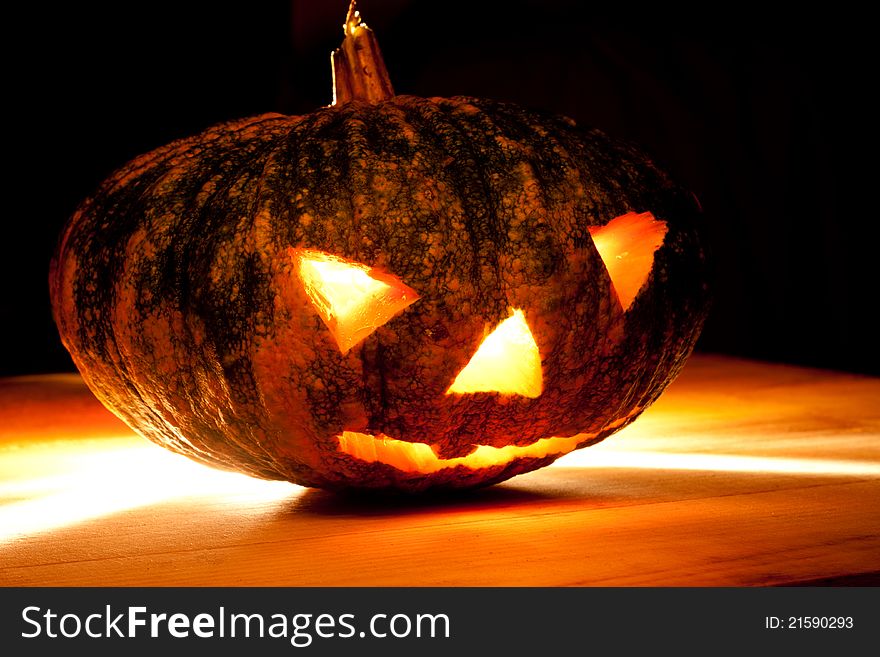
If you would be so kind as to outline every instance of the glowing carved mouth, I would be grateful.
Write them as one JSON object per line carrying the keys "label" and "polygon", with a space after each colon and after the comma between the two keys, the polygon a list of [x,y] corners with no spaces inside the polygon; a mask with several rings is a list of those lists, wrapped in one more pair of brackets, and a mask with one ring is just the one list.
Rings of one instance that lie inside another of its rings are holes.
{"label": "glowing carved mouth", "polygon": [[472,469],[477,469],[508,464],[517,459],[530,458],[558,457],[572,451],[580,444],[597,436],[601,433],[619,427],[641,410],[636,409],[628,415],[608,425],[600,432],[578,434],[570,437],[553,437],[540,439],[531,444],[523,446],[510,445],[502,447],[479,445],[471,452],[465,456],[446,459],[438,457],[430,444],[405,441],[388,437],[381,434],[374,436],[369,434],[347,431],[338,436],[339,451],[365,462],[386,464],[405,472],[428,474],[447,468],[462,466]]}

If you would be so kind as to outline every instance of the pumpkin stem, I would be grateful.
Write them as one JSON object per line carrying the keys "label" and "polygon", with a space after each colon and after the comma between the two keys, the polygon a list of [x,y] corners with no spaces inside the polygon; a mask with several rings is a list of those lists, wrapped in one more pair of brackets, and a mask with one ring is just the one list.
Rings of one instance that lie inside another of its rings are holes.
{"label": "pumpkin stem", "polygon": [[333,76],[333,106],[354,100],[362,100],[373,103],[377,103],[395,96],[374,32],[362,20],[356,5],[356,0],[352,0],[343,27],[345,37],[340,47],[331,53],[331,60]]}

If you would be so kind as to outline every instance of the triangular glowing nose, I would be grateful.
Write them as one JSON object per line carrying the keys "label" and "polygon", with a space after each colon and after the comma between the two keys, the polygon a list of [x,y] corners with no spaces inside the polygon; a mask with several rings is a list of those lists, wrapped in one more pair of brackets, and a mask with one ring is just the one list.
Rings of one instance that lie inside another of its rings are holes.
{"label": "triangular glowing nose", "polygon": [[481,392],[492,392],[536,398],[542,393],[542,376],[541,359],[537,345],[521,309],[515,309],[510,317],[503,321],[484,340],[465,368],[459,373],[447,392],[461,394]]}

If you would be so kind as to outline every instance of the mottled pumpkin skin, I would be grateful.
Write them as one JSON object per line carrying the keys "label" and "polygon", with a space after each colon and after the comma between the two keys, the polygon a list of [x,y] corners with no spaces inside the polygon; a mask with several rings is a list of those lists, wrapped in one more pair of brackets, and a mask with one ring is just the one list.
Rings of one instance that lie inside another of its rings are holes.
{"label": "mottled pumpkin skin", "polygon": [[[513,105],[472,98],[432,99],[399,96],[378,104],[353,102],[298,117],[266,115],[220,125],[137,158],[111,177],[72,217],[62,236],[50,277],[54,315],[64,342],[88,385],[102,402],[143,436],[198,461],[263,477],[328,488],[396,488],[467,487],[493,483],[549,463],[555,457],[518,459],[505,465],[476,469],[459,466],[424,476],[341,454],[336,436],[345,429],[432,444],[443,458],[465,455],[476,445],[526,445],[545,437],[585,434],[584,445],[601,440],[648,407],[680,370],[699,333],[707,308],[704,256],[694,230],[697,202],[636,150],[563,118],[537,114]],[[387,271],[417,291],[422,297],[344,356],[308,300],[297,273],[296,248],[320,250]],[[444,394],[489,331],[509,315],[511,308],[522,308],[541,352],[544,390],[536,400],[489,393]],[[630,211],[647,212],[668,223],[668,233],[646,286],[624,314],[587,229]]]}

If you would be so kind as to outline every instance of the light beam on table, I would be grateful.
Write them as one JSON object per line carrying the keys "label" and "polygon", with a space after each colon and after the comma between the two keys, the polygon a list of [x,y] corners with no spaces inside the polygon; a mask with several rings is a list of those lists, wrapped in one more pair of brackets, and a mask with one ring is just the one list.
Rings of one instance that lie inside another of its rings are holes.
{"label": "light beam on table", "polygon": [[303,488],[284,482],[266,481],[203,466],[134,437],[51,441],[8,447],[3,450],[0,482],[0,543],[121,512],[190,497],[206,497],[240,504],[276,501],[295,496]]}

